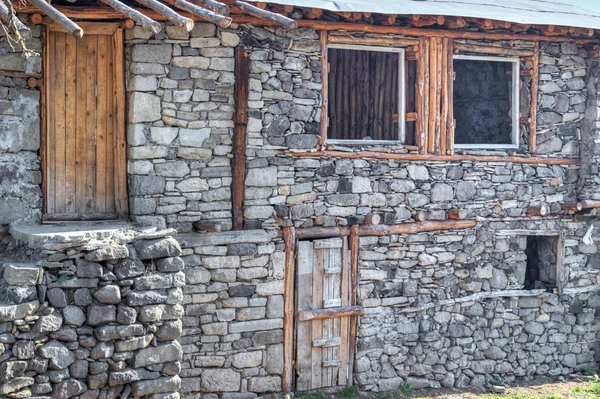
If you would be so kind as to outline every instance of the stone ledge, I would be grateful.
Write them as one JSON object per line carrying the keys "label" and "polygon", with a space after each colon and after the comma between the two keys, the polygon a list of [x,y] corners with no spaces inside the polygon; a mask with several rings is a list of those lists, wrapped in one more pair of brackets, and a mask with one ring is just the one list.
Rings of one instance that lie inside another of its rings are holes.
{"label": "stone ledge", "polygon": [[190,233],[180,234],[175,237],[182,247],[186,248],[202,246],[212,246],[245,243],[267,243],[273,240],[277,236],[265,230],[240,230],[238,231],[231,231],[216,233]]}

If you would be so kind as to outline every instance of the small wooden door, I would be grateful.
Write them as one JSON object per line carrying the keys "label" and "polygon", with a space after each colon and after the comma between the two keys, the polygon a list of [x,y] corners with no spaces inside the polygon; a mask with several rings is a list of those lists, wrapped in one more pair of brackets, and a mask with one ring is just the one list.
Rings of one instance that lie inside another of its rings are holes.
{"label": "small wooden door", "polygon": [[57,220],[113,219],[126,216],[127,210],[124,123],[124,83],[122,30],[115,24],[86,24],[84,36],[80,40],[52,25],[48,26],[46,51],[44,55],[45,66],[45,135],[43,143],[44,187],[44,220]]}
{"label": "small wooden door", "polygon": [[299,241],[298,246],[297,313],[296,390],[300,391],[337,386],[346,386],[351,379],[350,320],[355,320],[347,315],[358,314],[358,306],[351,306],[349,255],[347,237],[308,241]]}

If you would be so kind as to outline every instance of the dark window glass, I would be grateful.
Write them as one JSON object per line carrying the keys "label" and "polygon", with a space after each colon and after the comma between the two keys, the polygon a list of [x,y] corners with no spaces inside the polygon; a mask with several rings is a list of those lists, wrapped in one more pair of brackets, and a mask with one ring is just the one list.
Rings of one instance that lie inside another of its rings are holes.
{"label": "dark window glass", "polygon": [[512,62],[507,62],[455,59],[454,64],[455,75],[453,100],[454,106],[454,116],[456,121],[455,134],[455,144],[512,144],[512,117],[511,113],[512,73]]}

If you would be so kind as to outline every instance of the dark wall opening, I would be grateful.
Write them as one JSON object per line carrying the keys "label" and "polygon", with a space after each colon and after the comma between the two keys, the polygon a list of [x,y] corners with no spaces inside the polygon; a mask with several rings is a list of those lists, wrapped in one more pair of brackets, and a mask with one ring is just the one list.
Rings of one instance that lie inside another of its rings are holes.
{"label": "dark wall opening", "polygon": [[527,239],[527,246],[526,250],[527,262],[524,287],[526,289],[549,289],[557,287],[557,260],[558,240],[558,236],[529,236]]}
{"label": "dark wall opening", "polygon": [[454,59],[455,78],[454,87],[454,114],[456,121],[455,144],[512,144],[512,118],[511,114],[512,82],[512,62],[487,61],[466,59]]}

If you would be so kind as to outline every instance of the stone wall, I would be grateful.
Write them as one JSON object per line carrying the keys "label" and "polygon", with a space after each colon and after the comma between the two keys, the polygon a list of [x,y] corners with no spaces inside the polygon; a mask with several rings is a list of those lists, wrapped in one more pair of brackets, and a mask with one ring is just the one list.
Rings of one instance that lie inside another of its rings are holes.
{"label": "stone wall", "polygon": [[282,239],[274,239],[273,233],[263,230],[251,230],[226,233],[199,234],[192,233],[176,236],[183,248],[183,259],[186,265],[186,283],[183,302],[185,309],[183,336],[180,340],[184,352],[182,376],[182,391],[186,398],[213,397],[217,394],[229,399],[254,398],[266,392],[279,392],[281,388],[281,375],[283,371],[283,301],[284,256]]}
{"label": "stone wall", "polygon": [[145,232],[123,231],[101,240],[88,239],[49,241],[37,248],[24,248],[20,243],[9,243],[2,253],[0,295],[0,396],[12,398],[31,397],[64,399],[75,396],[84,399],[127,397],[147,397],[166,399],[179,399],[182,347],[177,341],[182,331],[184,270],[179,243],[168,235],[173,231]]}
{"label": "stone wall", "polygon": [[[29,88],[25,79],[0,76],[0,233],[6,233],[9,223],[25,219],[40,219],[42,203],[40,186],[41,182],[40,164],[37,155],[40,145],[40,114],[39,109],[40,93],[38,88]],[[39,55],[31,55],[28,59],[22,56],[21,47],[7,38],[4,31],[0,31],[0,70],[15,72],[40,73],[41,61]],[[23,33],[28,48],[33,51],[41,52],[41,26],[30,26],[31,31]]]}

